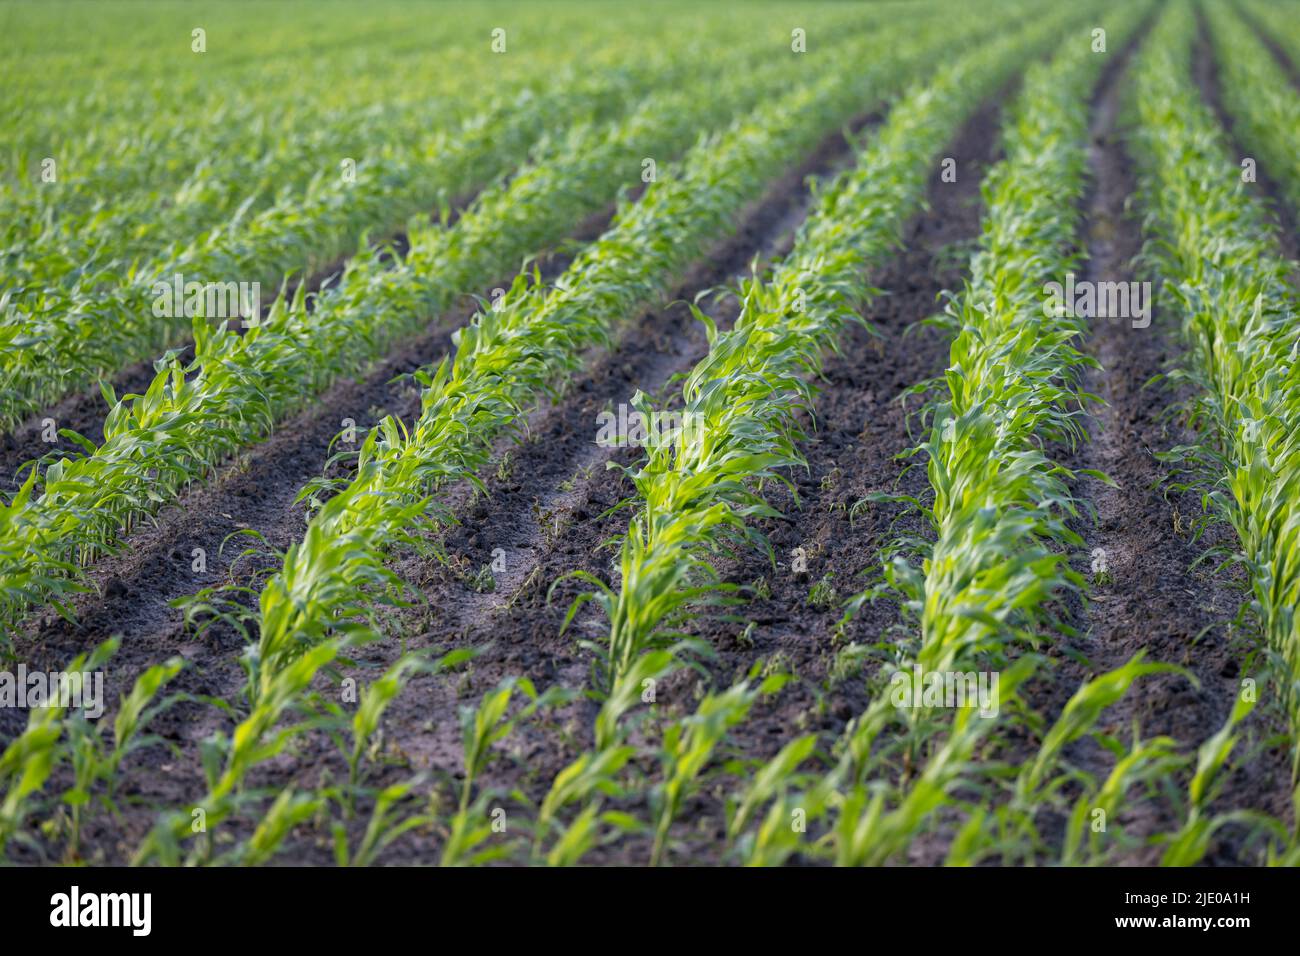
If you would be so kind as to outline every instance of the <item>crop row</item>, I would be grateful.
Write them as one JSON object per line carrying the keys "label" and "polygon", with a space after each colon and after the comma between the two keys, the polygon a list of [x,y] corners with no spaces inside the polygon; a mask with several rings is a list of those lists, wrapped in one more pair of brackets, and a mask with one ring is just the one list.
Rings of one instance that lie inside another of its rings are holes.
{"label": "crop row", "polygon": [[[902,718],[905,744],[892,744],[920,766],[913,781],[904,781],[870,826],[854,826],[855,860],[880,863],[903,852],[932,815],[965,820],[949,851],[949,863],[970,864],[997,853],[1004,863],[1033,861],[1043,841],[1038,829],[1045,811],[1067,814],[1071,821],[1060,850],[1066,863],[1092,858],[1123,837],[1111,830],[1084,843],[1088,808],[1114,815],[1131,786],[1170,766],[1169,741],[1137,742],[1105,781],[1058,767],[1067,746],[1090,733],[1099,716],[1139,678],[1164,668],[1136,659],[1081,686],[1051,726],[1039,732],[1040,750],[1009,783],[1003,800],[991,800],[987,781],[969,763],[977,748],[994,742],[1021,707],[1015,692],[1043,663],[1036,651],[1058,622],[1052,608],[1085,584],[1067,563],[1081,540],[1069,523],[1090,511],[1073,493],[1074,474],[1053,458],[1051,448],[1073,448],[1088,438],[1080,419],[1092,397],[1080,389],[1082,370],[1096,363],[1080,350],[1089,324],[1070,307],[1044,309],[1045,290],[1077,267],[1082,253],[1081,201],[1087,187],[1090,97],[1107,59],[1081,43],[1061,53],[1053,63],[1029,70],[1023,92],[1004,126],[1004,159],[989,171],[982,186],[987,208],[966,287],[951,302],[944,323],[953,333],[948,368],[928,402],[929,437],[913,454],[925,454],[931,499],[919,504],[934,539],[922,548],[920,567],[900,553],[885,565],[885,578],[915,613],[919,630],[917,648],[892,666],[903,673],[999,672],[1000,684],[994,714],[963,711],[950,721],[914,700]],[[1145,16],[1141,7],[1114,9],[1105,21],[1114,57]],[[869,714],[860,727],[867,737],[849,748],[860,765],[883,729],[882,717]],[[1067,777],[1083,789],[1070,806],[1060,788]]]}
{"label": "crop row", "polygon": [[[966,817],[950,848],[950,863],[974,863],[998,847],[1006,859],[1037,845],[1033,822],[1038,806],[1058,800],[1051,774],[1065,745],[1088,732],[1101,710],[1153,666],[1133,662],[1080,688],[1043,741],[1043,749],[1015,780],[1014,794],[1002,807],[989,807],[988,790],[971,776],[973,754],[999,730],[998,717],[1018,708],[1017,690],[1040,663],[1028,649],[1036,646],[1045,603],[1072,584],[1055,546],[1072,540],[1063,520],[1073,509],[1059,467],[1039,452],[1039,440],[1078,435],[1070,416],[1081,400],[1076,388],[1081,324],[1075,317],[1044,318],[1041,287],[1073,264],[1077,249],[1077,202],[1085,186],[1088,95],[1106,59],[1092,49],[1087,31],[1076,28],[1052,64],[1032,66],[1004,126],[1004,159],[990,170],[981,187],[988,206],[966,289],[950,306],[952,363],[929,406],[931,437],[918,451],[928,454],[933,502],[922,506],[935,536],[918,569],[900,552],[886,566],[887,580],[917,621],[916,646],[894,645],[877,681],[877,695],[831,750],[841,757],[830,773],[813,779],[802,793],[775,800],[759,827],[739,842],[750,863],[780,863],[794,852],[823,853],[840,865],[881,864],[904,857],[914,838],[938,817],[953,824]],[[924,700],[911,699],[902,710],[891,691],[895,675],[995,672],[1000,677],[990,700],[960,708],[950,718]],[[794,740],[759,775],[767,791],[781,791],[774,781],[793,773],[805,744]],[[809,846],[782,824],[794,806],[825,822],[824,836]],[[1109,42],[1118,46],[1135,29],[1141,10],[1112,10],[1104,19]],[[1136,777],[1143,764],[1135,758],[1127,768]],[[1097,794],[1093,783],[1079,805]]]}
{"label": "crop row", "polygon": [[1280,4],[1263,2],[1263,0],[1239,0],[1237,7],[1247,13],[1261,31],[1275,43],[1283,55],[1288,58],[1293,67],[1300,63],[1300,29],[1294,15],[1297,10],[1295,3]]}

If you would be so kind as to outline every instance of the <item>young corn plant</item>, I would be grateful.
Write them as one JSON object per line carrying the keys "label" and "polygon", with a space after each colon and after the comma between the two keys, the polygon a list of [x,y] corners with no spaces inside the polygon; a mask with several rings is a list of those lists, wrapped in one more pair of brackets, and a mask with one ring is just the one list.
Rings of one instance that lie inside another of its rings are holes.
{"label": "young corn plant", "polygon": [[[263,671],[265,684],[255,703],[229,736],[219,731],[203,745],[203,760],[208,792],[189,807],[164,813],[136,852],[134,863],[158,862],[164,865],[179,865],[182,861],[201,862],[212,860],[214,829],[260,796],[244,792],[246,778],[256,766],[281,754],[295,737],[313,728],[317,722],[310,719],[284,723],[284,718],[307,708],[306,692],[316,675],[330,666],[350,645],[346,636],[320,642],[273,673]],[[201,829],[194,826],[195,811],[200,811],[205,825]],[[280,809],[287,814],[293,808],[287,804]],[[193,843],[186,852],[186,841]]]}
{"label": "young corn plant", "polygon": [[334,827],[336,863],[341,866],[371,866],[385,848],[410,831],[433,826],[435,815],[420,810],[417,789],[420,783],[419,779],[390,785],[377,793],[371,817],[356,849],[349,850],[346,829],[338,822]]}
{"label": "young corn plant", "polygon": [[764,664],[758,660],[751,669],[749,677],[720,694],[709,694],[702,700],[694,714],[670,725],[664,734],[661,749],[662,780],[652,791],[650,797],[654,837],[649,865],[657,866],[662,863],[668,850],[671,827],[683,803],[697,788],[697,781],[711,760],[714,752],[729,730],[745,720],[753,706],[761,697],[777,693],[789,680],[788,674],[772,674],[753,685]]}
{"label": "young corn plant", "polygon": [[[802,830],[800,823],[806,825],[811,809],[813,818],[820,817],[822,805],[812,806],[816,799],[800,792],[811,783],[811,775],[799,773],[798,768],[813,756],[817,743],[816,734],[806,734],[791,740],[778,753],[755,772],[750,785],[729,805],[726,835],[729,851],[749,866],[771,866],[784,864],[799,848]],[[769,808],[752,832],[747,832],[750,825],[758,819],[765,804]]]}
{"label": "young corn plant", "polygon": [[214,865],[255,866],[267,864],[282,847],[294,828],[307,822],[317,815],[326,802],[325,798],[317,794],[300,792],[286,787],[277,796],[262,816],[250,837],[236,847],[212,861]]}
{"label": "young corn plant", "polygon": [[[71,825],[68,844],[68,854],[74,857],[78,854],[84,808],[97,800],[110,812],[116,812],[116,789],[118,775],[124,760],[136,750],[161,743],[161,738],[141,732],[157,715],[183,699],[185,695],[173,695],[159,702],[154,700],[161,689],[181,671],[185,663],[182,658],[171,658],[166,662],[149,668],[137,678],[130,693],[121,700],[113,723],[111,738],[106,732],[107,722],[92,725],[83,714],[75,713],[65,718],[69,754],[74,780],[73,786],[62,795],[62,801],[71,808]],[[113,654],[119,645],[118,638],[106,643]],[[95,793],[101,784],[104,788],[104,793]]]}
{"label": "young corn plant", "polygon": [[1293,854],[1298,841],[1294,830],[1290,834],[1281,822],[1263,812],[1247,808],[1214,815],[1209,808],[1222,786],[1221,773],[1239,740],[1236,729],[1250,714],[1256,703],[1254,695],[1238,694],[1229,717],[1222,728],[1202,744],[1197,753],[1196,769],[1189,786],[1186,818],[1182,827],[1176,833],[1165,835],[1165,850],[1161,859],[1162,866],[1191,866],[1199,864],[1209,850],[1215,833],[1224,826],[1237,825],[1247,827],[1255,834],[1263,834],[1267,842],[1268,853],[1273,856],[1279,848]]}
{"label": "young corn plant", "polygon": [[[603,809],[605,799],[621,799],[628,795],[619,778],[626,765],[637,753],[637,748],[628,743],[629,730],[622,723],[624,717],[640,700],[645,687],[663,680],[679,666],[678,657],[669,649],[647,653],[637,660],[602,703],[595,722],[593,749],[584,752],[557,774],[539,807],[533,825],[532,862],[555,866],[575,866],[593,846],[611,833],[644,832],[645,826],[625,811]],[[562,812],[578,804],[582,808],[566,823],[562,818]]]}
{"label": "young corn plant", "polygon": [[346,786],[341,787],[338,797],[348,818],[352,817],[364,781],[367,757],[380,734],[384,713],[403,691],[412,676],[437,674],[456,668],[478,656],[476,650],[467,648],[453,651],[432,660],[419,653],[405,653],[377,679],[367,684],[361,694],[354,712],[349,716],[343,706],[331,700],[319,702],[320,709],[335,720],[338,726],[329,730],[346,763],[348,768]]}
{"label": "young corn plant", "polygon": [[[1109,708],[1123,697],[1141,679],[1161,673],[1185,673],[1175,666],[1145,662],[1141,651],[1123,665],[1083,683],[1042,738],[1038,752],[1015,777],[1008,800],[989,811],[982,807],[973,810],[949,853],[948,864],[969,866],[997,853],[1003,865],[1033,865],[1046,853],[1046,842],[1038,829],[1039,818],[1049,811],[1065,816],[1069,788],[1081,790],[1071,807],[1061,853],[1062,863],[1103,862],[1109,846],[1123,846],[1123,831],[1115,823],[1133,785],[1147,785],[1184,765],[1186,759],[1176,752],[1174,740],[1162,737],[1143,742],[1134,727],[1134,744],[1130,748],[1094,729]],[[1105,781],[1099,782],[1089,773],[1060,765],[1069,746],[1090,735],[1117,758]],[[1090,838],[1086,848],[1080,842],[1085,831]]]}
{"label": "young corn plant", "polygon": [[[16,840],[36,846],[34,840],[22,831],[33,799],[42,792],[50,776],[62,761],[75,756],[65,735],[67,727],[66,708],[56,697],[45,705],[30,707],[26,729],[11,741],[0,756],[0,856],[4,854],[9,841]],[[117,641],[111,640],[98,645],[92,652],[76,656],[66,669],[67,674],[99,671],[116,650]],[[74,788],[73,804],[82,803]],[[122,730],[127,731],[131,723],[128,719]],[[130,742],[124,738],[123,747]]]}
{"label": "young corn plant", "polygon": [[[476,782],[490,759],[493,746],[507,738],[519,722],[525,721],[538,711],[570,700],[573,695],[556,685],[539,695],[528,678],[507,677],[483,697],[477,707],[462,707],[461,714],[464,775],[457,810],[450,821],[441,861],[442,866],[477,865],[507,856],[513,849],[509,840],[479,849],[496,831],[487,807],[497,794],[487,788],[475,796]],[[513,716],[509,715],[509,706],[517,691],[527,702]]]}

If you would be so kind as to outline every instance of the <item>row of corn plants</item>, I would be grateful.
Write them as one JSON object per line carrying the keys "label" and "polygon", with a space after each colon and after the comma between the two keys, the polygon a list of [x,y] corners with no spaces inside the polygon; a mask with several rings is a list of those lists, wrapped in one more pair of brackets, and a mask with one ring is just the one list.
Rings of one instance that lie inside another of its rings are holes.
{"label": "row of corn plants", "polygon": [[1208,4],[1207,20],[1216,51],[1225,110],[1231,117],[1241,145],[1257,154],[1262,167],[1280,187],[1293,210],[1300,212],[1300,91],[1292,85],[1287,74],[1245,20],[1234,11],[1218,4]]}
{"label": "row of corn plants", "polygon": [[[945,323],[954,334],[948,370],[939,381],[921,384],[915,391],[932,395],[925,411],[929,439],[909,455],[925,453],[932,500],[918,504],[934,536],[922,549],[919,567],[908,553],[894,553],[885,564],[885,581],[917,619],[916,647],[901,647],[893,672],[940,674],[999,672],[1001,699],[992,715],[965,708],[951,718],[917,700],[899,713],[884,693],[847,736],[846,765],[851,783],[830,832],[839,861],[878,864],[903,857],[916,836],[942,816],[948,824],[967,816],[949,849],[949,863],[971,863],[997,850],[1004,862],[1042,851],[1036,820],[1044,809],[1060,810],[1062,780],[1084,788],[1079,807],[1095,802],[1103,783],[1081,774],[1053,774],[1066,746],[1087,734],[1100,716],[1137,679],[1165,668],[1135,660],[1082,686],[1044,737],[1042,748],[1005,794],[969,778],[971,758],[1001,727],[995,716],[1021,709],[1016,691],[1041,665],[1035,650],[1058,622],[1050,609],[1063,595],[1083,590],[1084,582],[1069,566],[1070,551],[1083,543],[1069,523],[1088,509],[1072,493],[1072,475],[1048,451],[1087,440],[1081,419],[1090,396],[1080,390],[1080,372],[1094,362],[1080,350],[1088,323],[1070,309],[1044,310],[1046,284],[1064,281],[1079,261],[1081,201],[1086,185],[1089,95],[1107,58],[1078,43],[1046,65],[1032,67],[1004,129],[1004,158],[988,173],[982,187],[987,209],[965,289],[950,302]],[[1114,782],[1121,800],[1130,784],[1169,766],[1169,742],[1161,739],[1144,748],[1138,740]],[[1136,28],[1142,9],[1111,10],[1105,22],[1112,53]],[[890,774],[891,760],[902,765],[894,795],[871,785],[868,774]],[[898,722],[904,731],[877,752],[884,728]],[[1069,831],[1066,854],[1082,833]]]}
{"label": "row of corn plants", "polygon": [[354,258],[340,285],[317,297],[310,311],[302,288],[291,300],[277,299],[265,321],[241,334],[224,323],[214,329],[202,318],[194,322],[196,359],[187,364],[174,356],[164,360],[153,383],[142,396],[107,397],[114,407],[105,421],[103,444],[77,459],[60,459],[39,476],[34,470],[0,516],[0,584],[7,618],[44,597],[57,601],[77,586],[68,572],[110,546],[138,519],[244,444],[267,433],[276,421],[341,375],[355,373],[398,338],[439,313],[485,275],[505,273],[523,257],[544,249],[614,196],[640,169],[642,150],[669,156],[687,146],[702,125],[724,123],[732,110],[798,78],[803,61],[792,57],[754,76],[734,75],[704,99],[692,87],[655,94],[624,120],[611,126],[584,123],[556,141],[510,180],[484,191],[453,226],[435,225],[413,235],[411,250],[400,267],[390,268],[376,251]]}
{"label": "row of corn plants", "polygon": [[[1050,269],[1071,269],[1074,223],[1059,226],[1049,196],[1071,183],[1074,208],[1081,193],[1087,129],[1087,91],[1096,77],[1068,76],[1072,64],[1065,62],[1065,75],[1031,77],[1026,86],[1026,104],[1009,136],[1006,165],[1019,163],[1010,191],[996,169],[984,188],[991,206],[967,295],[991,306],[964,316],[947,379],[949,399],[930,405],[935,422],[929,449],[936,502],[970,491],[976,500],[1002,497],[993,484],[989,498],[969,479],[990,461],[1004,462],[1034,445],[1067,445],[1086,438],[1073,420],[1090,397],[1078,394],[1074,375],[1086,362],[1074,346],[1086,327],[1077,321],[1066,327],[1071,341],[1061,349],[1042,328],[1044,317],[1033,284],[1064,279]],[[1142,847],[1122,829],[1120,811],[1137,789],[1145,800],[1160,799],[1164,779],[1187,768],[1192,761],[1170,737],[1142,738],[1135,726],[1129,743],[1094,729],[1106,711],[1140,678],[1174,668],[1144,661],[1140,655],[1118,669],[1085,683],[1041,736],[1041,747],[1010,781],[972,786],[960,766],[974,751],[951,752],[951,740],[933,744],[941,765],[932,799],[949,787],[966,789],[954,818],[966,817],[949,848],[948,863],[968,865],[994,857],[1004,865],[1032,863],[1053,857],[1066,864],[1099,863]],[[951,658],[916,659],[926,669],[1000,666],[1008,648],[1023,648],[1013,667],[1036,667],[1024,648],[1036,648],[1048,619],[1034,617],[1033,607],[1006,608],[1001,595],[1029,595],[1025,603],[1053,598],[1081,583],[1044,561],[1041,591],[1007,580],[967,592],[955,613],[981,619],[987,635],[961,626]],[[1251,707],[1239,701],[1223,730],[1204,744],[1197,756],[1184,828],[1165,837],[1164,865],[1190,865],[1202,859],[1214,831],[1227,824],[1247,825],[1282,845],[1286,834],[1274,820],[1252,812],[1209,813],[1222,765],[1238,740],[1232,732]],[[997,566],[1013,570],[1062,553],[1079,542],[1051,522],[1073,512],[1066,473],[1062,482],[1027,483],[1008,499],[1020,516],[1046,515],[1046,525],[1011,527],[997,559],[969,564],[957,578],[964,585]],[[982,464],[937,468],[934,458],[960,439],[966,414],[980,404],[994,411],[999,438],[1029,419],[1036,437],[1024,445],[987,451]],[[1070,747],[1087,736],[1116,758],[1103,780],[1065,761]],[[988,317],[1003,315],[997,295],[1014,287],[1026,271],[1033,280],[1023,291],[1010,327],[989,324]],[[903,590],[926,612],[935,607],[928,583],[936,568],[932,556],[926,567],[926,589]],[[1017,554],[1016,537],[1056,547],[1033,547]],[[1018,360],[1027,340],[1036,356],[1028,367]],[[937,638],[953,647],[953,631],[938,629]],[[1063,817],[1067,821],[1061,833],[1042,829]],[[1056,262],[1043,263],[1042,249],[1056,249]],[[1009,247],[1034,236],[1019,257]],[[981,271],[979,256],[989,256],[996,265]],[[1038,459],[1039,473],[1051,473],[1052,465]],[[897,839],[892,852],[903,853],[906,839]],[[921,774],[933,778],[932,757]],[[1051,382],[1035,396],[1033,383]],[[1032,277],[1034,262],[1048,267]],[[944,779],[943,766],[959,772]],[[1085,60],[1072,68],[1095,69]]]}
{"label": "row of corn plants", "polygon": [[1194,388],[1187,415],[1200,440],[1195,448],[1178,450],[1187,455],[1187,467],[1201,477],[1207,515],[1225,521],[1235,531],[1241,551],[1235,557],[1249,577],[1249,598],[1244,610],[1259,623],[1277,677],[1278,693],[1294,733],[1300,723],[1300,554],[1300,405],[1300,329],[1295,292],[1286,279],[1294,264],[1287,261],[1271,229],[1267,211],[1247,184],[1209,107],[1202,101],[1191,74],[1191,49],[1196,26],[1192,12],[1181,4],[1169,10],[1138,64],[1133,107],[1137,117],[1135,151],[1140,169],[1140,196],[1146,213],[1147,261],[1189,350],[1173,378]]}

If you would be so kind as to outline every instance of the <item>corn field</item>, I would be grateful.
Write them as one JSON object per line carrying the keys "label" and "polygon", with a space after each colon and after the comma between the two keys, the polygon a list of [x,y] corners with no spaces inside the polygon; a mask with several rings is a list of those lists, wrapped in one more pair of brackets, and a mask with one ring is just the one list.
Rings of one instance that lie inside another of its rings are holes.
{"label": "corn field", "polygon": [[618,4],[607,0],[283,3],[47,0],[0,7],[0,86],[0,862],[26,866],[1296,866],[1300,854],[1300,0],[904,0]]}

